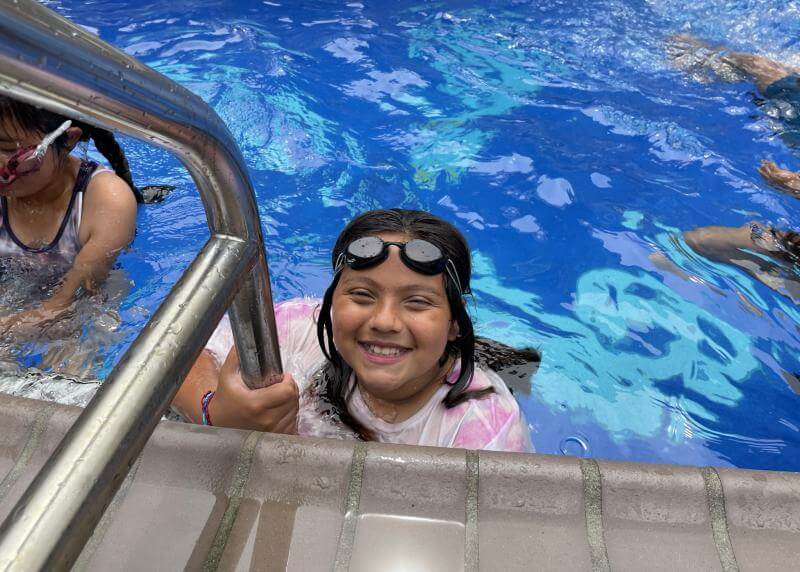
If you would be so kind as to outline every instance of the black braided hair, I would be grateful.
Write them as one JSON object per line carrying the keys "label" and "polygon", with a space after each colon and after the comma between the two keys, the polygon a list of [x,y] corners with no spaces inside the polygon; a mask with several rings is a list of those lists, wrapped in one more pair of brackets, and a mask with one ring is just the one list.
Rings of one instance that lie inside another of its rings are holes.
{"label": "black braided hair", "polygon": [[80,140],[85,140],[92,139],[98,151],[104,156],[111,166],[116,174],[130,187],[134,194],[138,203],[144,203],[144,198],[141,192],[134,183],[130,169],[129,163],[122,149],[111,132],[98,128],[82,124],[79,125],[84,133]]}
{"label": "black braided hair", "polygon": [[793,231],[785,231],[778,239],[781,245],[784,249],[783,256],[787,261],[796,265],[800,264],[800,233]]}

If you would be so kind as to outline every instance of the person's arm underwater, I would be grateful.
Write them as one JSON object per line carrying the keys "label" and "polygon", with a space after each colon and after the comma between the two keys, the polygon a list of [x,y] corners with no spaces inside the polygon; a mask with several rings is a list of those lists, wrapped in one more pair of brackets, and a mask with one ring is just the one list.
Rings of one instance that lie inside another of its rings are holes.
{"label": "person's arm underwater", "polygon": [[711,260],[728,263],[744,249],[757,250],[752,240],[752,226],[748,224],[741,227],[707,226],[684,232],[683,236],[686,243],[697,253]]}
{"label": "person's arm underwater", "polygon": [[774,290],[792,299],[795,303],[799,303],[796,275],[792,272],[785,272],[787,262],[796,260],[800,235],[792,231],[775,229],[758,223],[751,223],[742,227],[703,227],[684,233],[685,242],[699,254],[716,262],[735,265]]}

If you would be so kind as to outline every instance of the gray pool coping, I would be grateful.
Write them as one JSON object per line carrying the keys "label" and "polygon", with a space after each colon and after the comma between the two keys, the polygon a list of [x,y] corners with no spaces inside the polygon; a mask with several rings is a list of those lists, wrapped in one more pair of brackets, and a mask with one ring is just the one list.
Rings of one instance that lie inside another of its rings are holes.
{"label": "gray pool coping", "polygon": [[[75,565],[76,570],[352,570],[407,569],[434,570],[795,570],[800,557],[800,473],[616,462],[556,456],[516,454],[315,439],[198,426],[165,421],[160,424]],[[0,519],[6,515],[81,411],[76,408],[0,394]]]}

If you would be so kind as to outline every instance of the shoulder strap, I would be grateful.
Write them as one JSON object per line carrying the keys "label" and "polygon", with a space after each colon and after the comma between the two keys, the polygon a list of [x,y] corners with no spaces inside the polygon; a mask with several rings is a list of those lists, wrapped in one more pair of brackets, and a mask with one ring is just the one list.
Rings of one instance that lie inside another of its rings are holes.
{"label": "shoulder strap", "polygon": [[85,191],[91,179],[92,173],[98,168],[98,164],[93,161],[82,161],[75,183],[73,190],[73,194],[86,192]]}

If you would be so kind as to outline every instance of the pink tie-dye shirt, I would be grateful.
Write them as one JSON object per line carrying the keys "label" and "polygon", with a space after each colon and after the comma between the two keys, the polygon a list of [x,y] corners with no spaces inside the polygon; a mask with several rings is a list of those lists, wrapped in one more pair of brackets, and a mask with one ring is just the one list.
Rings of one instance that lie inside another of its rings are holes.
{"label": "pink tie-dye shirt", "polygon": [[[367,406],[357,385],[348,404],[350,414],[371,430],[381,442],[517,452],[533,450],[526,421],[517,403],[500,377],[493,371],[476,367],[469,389],[477,390],[492,386],[496,391],[480,399],[472,399],[448,410],[441,402],[451,385],[444,384],[421,409],[410,418],[399,423],[389,423],[375,416]],[[353,438],[352,432],[319,413],[319,402],[308,389],[325,360],[318,343],[316,333],[316,313],[321,302],[316,299],[292,299],[276,305],[275,311],[283,368],[293,376],[301,393],[298,431],[301,435],[342,438]],[[221,321],[205,348],[220,364],[233,346],[233,337],[227,317]],[[458,363],[447,379],[452,383],[457,379],[460,367]]]}

